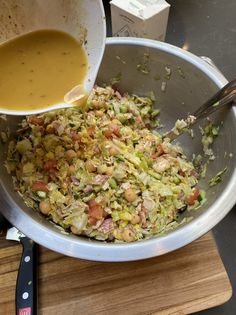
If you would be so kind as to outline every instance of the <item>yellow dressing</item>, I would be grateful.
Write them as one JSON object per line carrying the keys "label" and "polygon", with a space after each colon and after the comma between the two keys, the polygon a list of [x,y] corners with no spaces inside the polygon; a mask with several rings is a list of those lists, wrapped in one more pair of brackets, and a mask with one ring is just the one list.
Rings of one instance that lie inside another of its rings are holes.
{"label": "yellow dressing", "polygon": [[68,34],[60,31],[52,30],[40,30],[20,36],[1,45],[0,46],[0,108],[15,110],[31,110],[44,108],[57,103],[63,102],[65,94],[69,92],[73,87],[83,83],[88,69],[87,58],[86,54],[81,44]]}

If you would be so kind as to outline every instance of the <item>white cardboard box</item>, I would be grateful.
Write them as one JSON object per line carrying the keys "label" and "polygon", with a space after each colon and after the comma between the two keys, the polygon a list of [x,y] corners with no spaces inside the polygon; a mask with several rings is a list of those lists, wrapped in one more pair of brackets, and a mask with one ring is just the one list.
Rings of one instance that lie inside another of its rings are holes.
{"label": "white cardboard box", "polygon": [[142,37],[157,40],[164,41],[165,39],[167,25],[170,5],[166,1],[162,0],[111,0],[110,3],[111,9],[112,31],[113,36],[138,37]]}

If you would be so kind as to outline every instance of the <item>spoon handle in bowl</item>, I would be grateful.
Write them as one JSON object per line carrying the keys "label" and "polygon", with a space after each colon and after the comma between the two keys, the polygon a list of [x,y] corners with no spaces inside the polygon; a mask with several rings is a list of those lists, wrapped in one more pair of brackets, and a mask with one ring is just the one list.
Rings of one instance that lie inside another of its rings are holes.
{"label": "spoon handle in bowl", "polygon": [[236,97],[236,79],[234,79],[227,84],[208,100],[192,114],[192,115],[196,117],[195,123],[199,120],[211,114],[225,105],[229,104],[235,101]]}
{"label": "spoon handle in bowl", "polygon": [[201,106],[194,112],[187,116],[187,118],[180,120],[180,126],[175,126],[169,131],[164,134],[164,137],[169,138],[170,142],[174,140],[186,130],[204,118],[208,117],[209,115],[227,105],[230,105],[234,103],[236,99],[236,78],[227,84],[209,99]]}

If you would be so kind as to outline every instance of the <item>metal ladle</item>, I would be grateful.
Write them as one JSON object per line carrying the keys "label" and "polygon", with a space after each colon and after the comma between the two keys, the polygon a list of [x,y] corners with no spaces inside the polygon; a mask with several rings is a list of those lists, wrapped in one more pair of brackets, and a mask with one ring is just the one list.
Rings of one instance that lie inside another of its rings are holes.
{"label": "metal ladle", "polygon": [[200,107],[194,112],[190,114],[184,119],[180,121],[180,127],[175,126],[169,131],[164,134],[163,138],[168,138],[172,141],[182,134],[185,130],[191,127],[201,120],[207,117],[214,112],[222,108],[223,106],[232,104],[236,99],[236,78],[226,85],[215,94]]}

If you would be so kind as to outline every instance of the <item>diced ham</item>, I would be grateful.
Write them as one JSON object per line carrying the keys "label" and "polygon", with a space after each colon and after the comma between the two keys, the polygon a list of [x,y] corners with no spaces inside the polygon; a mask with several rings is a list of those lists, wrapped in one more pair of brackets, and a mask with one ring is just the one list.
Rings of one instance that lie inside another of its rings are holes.
{"label": "diced ham", "polygon": [[103,133],[106,138],[110,139],[115,136],[120,137],[120,129],[119,125],[115,124],[116,123],[111,123],[108,127],[108,129],[104,130]]}
{"label": "diced ham", "polygon": [[146,211],[145,210],[141,210],[139,213],[140,220],[141,220],[142,227],[146,227],[147,223],[146,222]]}
{"label": "diced ham", "polygon": [[116,124],[112,124],[114,123],[110,124],[109,128],[113,134],[119,137],[120,135],[120,129],[118,125]]}
{"label": "diced ham", "polygon": [[48,192],[48,188],[46,183],[42,181],[38,180],[33,182],[31,187],[32,191],[41,191]]}
{"label": "diced ham", "polygon": [[65,129],[63,125],[62,124],[58,124],[55,128],[59,136],[61,136],[64,132]]}
{"label": "diced ham", "polygon": [[144,199],[143,204],[144,208],[148,210],[148,211],[152,211],[155,207],[156,204],[155,203],[152,199]]}
{"label": "diced ham", "polygon": [[99,175],[101,174],[97,175],[96,176],[93,182],[94,185],[102,185],[108,180],[109,176],[107,175]]}
{"label": "diced ham", "polygon": [[80,184],[79,180],[74,176],[71,176],[71,180],[72,182],[75,186],[79,186]]}
{"label": "diced ham", "polygon": [[107,218],[109,219],[105,219],[99,228],[99,232],[100,231],[106,234],[107,233],[111,232],[114,228],[114,224],[112,220],[112,218]]}
{"label": "diced ham", "polygon": [[84,189],[85,194],[86,193],[89,193],[93,191],[93,186],[91,185],[87,185]]}
{"label": "diced ham", "polygon": [[141,116],[137,116],[135,119],[135,122],[138,124],[142,123],[142,119]]}
{"label": "diced ham", "polygon": [[193,176],[197,179],[199,179],[200,175],[199,174],[196,170],[192,170],[190,174],[192,175],[190,176]]}
{"label": "diced ham", "polygon": [[98,144],[95,144],[93,147],[93,151],[95,154],[99,154],[100,153],[100,149]]}

